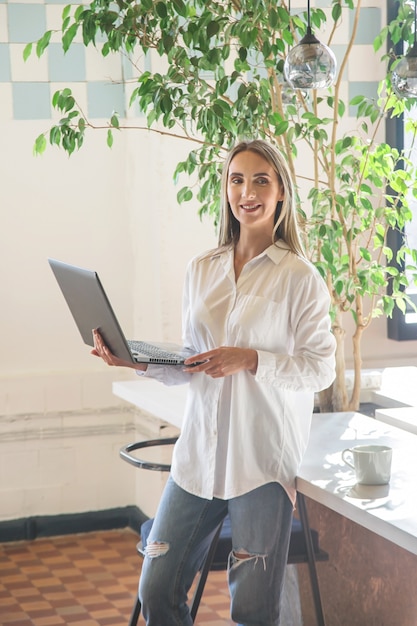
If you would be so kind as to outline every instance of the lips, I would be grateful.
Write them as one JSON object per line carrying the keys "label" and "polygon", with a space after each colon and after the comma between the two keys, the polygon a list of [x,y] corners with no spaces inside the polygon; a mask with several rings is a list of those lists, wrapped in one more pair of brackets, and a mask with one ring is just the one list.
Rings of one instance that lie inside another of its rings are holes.
{"label": "lips", "polygon": [[246,204],[241,204],[240,207],[243,210],[247,212],[249,212],[257,210],[261,205],[259,204],[252,204],[250,205]]}

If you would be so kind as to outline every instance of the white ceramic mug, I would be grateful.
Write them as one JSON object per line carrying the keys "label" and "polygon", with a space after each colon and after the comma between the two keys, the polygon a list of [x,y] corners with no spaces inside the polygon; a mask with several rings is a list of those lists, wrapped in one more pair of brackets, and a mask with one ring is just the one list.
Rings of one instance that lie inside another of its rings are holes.
{"label": "white ceramic mug", "polygon": [[355,470],[357,483],[367,485],[380,485],[389,483],[391,475],[392,449],[386,445],[371,444],[367,445],[361,445],[346,449],[342,453],[342,458],[344,462]]}

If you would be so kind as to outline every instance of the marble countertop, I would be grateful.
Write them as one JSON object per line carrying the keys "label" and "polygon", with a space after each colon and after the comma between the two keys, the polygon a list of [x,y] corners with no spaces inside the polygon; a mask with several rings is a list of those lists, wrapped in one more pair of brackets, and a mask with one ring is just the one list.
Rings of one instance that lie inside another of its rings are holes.
{"label": "marble countertop", "polygon": [[381,374],[381,384],[379,389],[373,391],[371,395],[372,401],[383,407],[392,408],[396,407],[417,406],[417,367],[411,366],[405,366],[403,367],[388,367],[383,370]]}
{"label": "marble countertop", "polygon": [[130,403],[140,409],[181,429],[183,413],[186,400],[188,385],[165,386],[158,381],[148,378],[138,378],[137,380],[116,382],[113,383],[113,393],[117,396]]}
{"label": "marble countertop", "polygon": [[[417,436],[359,413],[330,413],[326,414],[314,414],[309,444],[297,480],[297,488],[305,495],[413,553],[417,555]],[[393,450],[392,473],[389,485],[375,486],[357,485],[355,479],[353,470],[343,462],[341,455],[344,448],[367,443],[378,443],[391,446]]]}
{"label": "marble countertop", "polygon": [[381,421],[392,425],[412,433],[417,434],[417,406],[406,406],[408,407],[390,408],[375,409],[375,418]]}

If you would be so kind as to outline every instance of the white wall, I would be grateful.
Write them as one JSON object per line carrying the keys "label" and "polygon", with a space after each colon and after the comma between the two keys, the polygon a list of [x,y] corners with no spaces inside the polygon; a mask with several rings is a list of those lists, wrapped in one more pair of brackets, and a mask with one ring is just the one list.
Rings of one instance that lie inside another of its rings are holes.
{"label": "white wall", "polygon": [[173,182],[173,175],[177,162],[185,157],[194,146],[190,141],[174,139],[154,133],[145,134],[140,131],[131,131],[127,139],[129,178],[128,188],[130,211],[130,234],[134,258],[135,276],[133,280],[135,333],[138,338],[143,333],[154,340],[181,341],[181,308],[182,286],[187,262],[196,254],[216,245],[216,233],[213,225],[208,219],[200,220],[197,213],[198,207],[195,200],[178,206],[176,198],[177,191],[189,181],[185,176],[176,187]]}
{"label": "white wall", "polygon": [[118,452],[121,445],[150,435],[132,411],[111,393],[111,381],[135,376],[131,371],[110,369],[91,355],[81,339],[48,264],[48,255],[98,271],[127,336],[178,341],[181,333],[181,292],[186,262],[195,253],[216,244],[213,225],[199,220],[195,206],[178,207],[172,178],[176,157],[188,147],[141,131],[119,134],[111,151],[107,148],[103,134],[91,132],[83,149],[69,158],[61,151],[50,148],[41,158],[32,156],[33,141],[46,124],[12,121],[0,125],[1,217],[0,242],[1,262],[0,455],[0,520],[44,514],[55,514],[109,508],[147,500],[145,485],[149,484],[149,504],[142,507],[152,513],[159,493],[152,485],[156,477],[145,481],[119,459]]}
{"label": "white wall", "polygon": [[[108,406],[114,401],[110,394],[101,397],[109,388],[109,380],[128,373],[111,372],[89,354],[89,348],[84,346],[47,262],[49,256],[98,271],[126,334],[176,340],[180,337],[180,312],[182,280],[187,260],[198,251],[215,244],[214,229],[210,223],[199,221],[195,204],[178,208],[172,176],[177,156],[188,148],[142,130],[117,134],[112,150],[107,148],[103,133],[91,131],[82,150],[69,157],[58,149],[48,148],[44,156],[34,157],[31,151],[35,138],[50,122],[10,121],[2,122],[0,116],[1,155],[0,213],[1,294],[0,321],[1,345],[0,374],[0,416],[56,410],[73,410],[80,400],[82,407]],[[83,389],[84,398],[74,401],[74,388],[65,391],[66,381],[81,375],[89,377],[98,389]]]}

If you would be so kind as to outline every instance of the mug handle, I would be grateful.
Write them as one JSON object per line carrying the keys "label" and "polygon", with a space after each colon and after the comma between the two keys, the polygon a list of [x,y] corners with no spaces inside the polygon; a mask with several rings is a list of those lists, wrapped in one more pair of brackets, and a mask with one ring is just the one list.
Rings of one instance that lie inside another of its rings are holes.
{"label": "mug handle", "polygon": [[351,456],[349,457],[351,458],[353,454],[351,449],[347,448],[349,449],[344,449],[342,452],[342,458],[345,463],[353,469],[355,469],[354,465],[347,459],[347,455]]}

